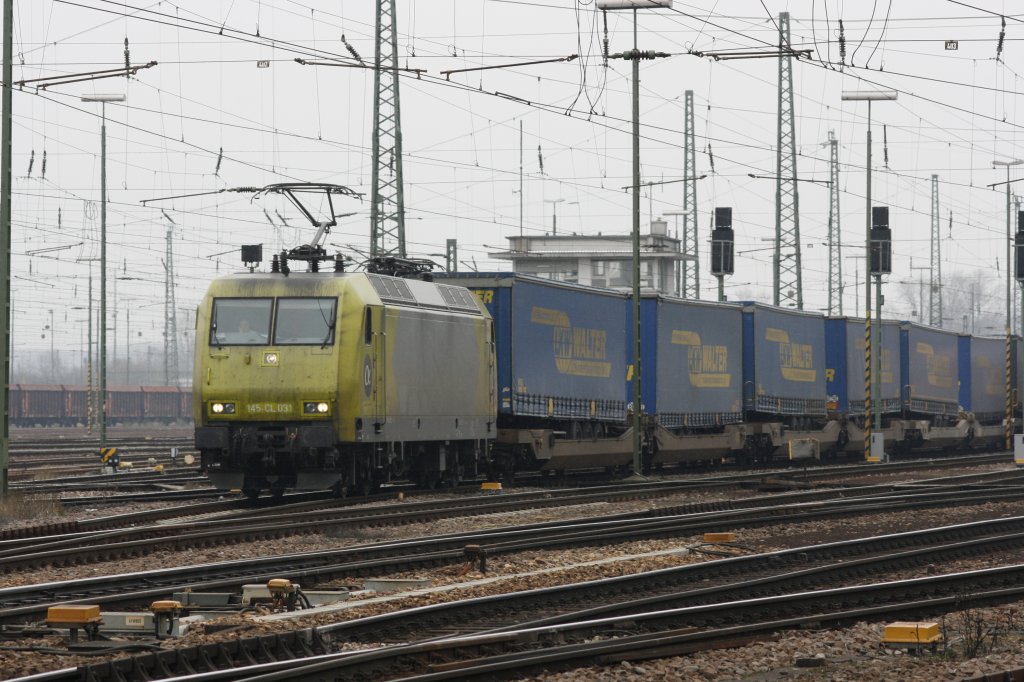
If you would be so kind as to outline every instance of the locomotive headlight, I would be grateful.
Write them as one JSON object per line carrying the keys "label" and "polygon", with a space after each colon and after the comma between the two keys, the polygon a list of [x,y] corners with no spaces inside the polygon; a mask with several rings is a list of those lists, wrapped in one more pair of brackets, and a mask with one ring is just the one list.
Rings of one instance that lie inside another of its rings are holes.
{"label": "locomotive headlight", "polygon": [[215,414],[235,414],[236,410],[236,406],[235,403],[227,402],[213,402],[210,407],[211,412]]}
{"label": "locomotive headlight", "polygon": [[273,366],[278,365],[279,361],[279,357],[277,352],[272,351],[268,351],[263,353],[263,365],[268,366]]}
{"label": "locomotive headlight", "polygon": [[325,401],[305,401],[303,404],[303,414],[318,414],[325,415],[329,413],[330,409],[329,403]]}

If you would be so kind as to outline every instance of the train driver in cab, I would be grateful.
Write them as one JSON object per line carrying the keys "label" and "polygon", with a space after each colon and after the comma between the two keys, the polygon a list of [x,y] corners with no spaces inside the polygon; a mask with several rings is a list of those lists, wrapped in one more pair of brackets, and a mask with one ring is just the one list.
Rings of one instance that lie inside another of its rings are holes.
{"label": "train driver in cab", "polygon": [[260,332],[252,329],[248,319],[242,318],[239,322],[236,337],[236,342],[241,343],[264,343],[268,340],[265,332]]}

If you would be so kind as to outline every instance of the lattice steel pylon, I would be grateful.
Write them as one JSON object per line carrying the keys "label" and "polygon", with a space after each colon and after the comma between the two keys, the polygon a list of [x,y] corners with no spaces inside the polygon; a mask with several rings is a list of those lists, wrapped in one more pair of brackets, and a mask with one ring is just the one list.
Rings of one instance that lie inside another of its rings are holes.
{"label": "lattice steel pylon", "polygon": [[937,327],[942,327],[942,291],[941,282],[940,231],[938,175],[934,173],[931,177],[932,192],[931,209],[931,249],[929,277],[929,325]]}
{"label": "lattice steel pylon", "polygon": [[399,86],[395,0],[377,0],[374,84],[375,95],[372,145],[371,234],[370,257],[396,256],[402,258],[406,257]]}
{"label": "lattice steel pylon", "polygon": [[[779,56],[777,155],[776,230],[774,260],[774,304],[803,309],[801,255],[799,225],[799,204],[798,199],[792,65],[789,53]],[[779,16],[779,51],[790,51],[790,14],[782,11]]]}
{"label": "lattice steel pylon", "polygon": [[830,130],[828,134],[828,144],[830,148],[830,198],[828,228],[829,267],[828,304],[828,314],[832,316],[843,316],[843,289],[840,217],[839,173],[838,154],[838,143],[834,131]]}
{"label": "lattice steel pylon", "polygon": [[696,191],[696,163],[693,90],[685,90],[684,174],[684,225],[682,249],[684,254],[692,256],[697,260],[681,262],[682,274],[682,298],[699,299],[699,261],[697,233],[698,229]]}
{"label": "lattice steel pylon", "polygon": [[169,223],[166,234],[165,273],[164,332],[165,340],[164,375],[165,385],[171,385],[172,380],[176,383],[179,379],[179,372],[176,319],[175,284],[173,253],[173,235],[174,225]]}

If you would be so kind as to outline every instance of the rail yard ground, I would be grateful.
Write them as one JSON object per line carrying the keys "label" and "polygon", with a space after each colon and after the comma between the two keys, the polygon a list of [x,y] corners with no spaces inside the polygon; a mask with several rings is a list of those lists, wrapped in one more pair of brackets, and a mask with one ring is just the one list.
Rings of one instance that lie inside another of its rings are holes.
{"label": "rail yard ground", "polygon": [[[265,612],[226,616],[218,627],[197,627],[182,639],[165,641],[162,646],[184,646],[215,640],[331,623],[428,604],[578,582],[843,540],[991,519],[1012,518],[1022,513],[1020,500],[908,511],[879,511],[845,517],[720,530],[737,532],[736,543],[705,545],[700,534],[570,548],[537,549],[497,556],[488,563],[486,576],[471,564],[418,569],[388,577],[428,579],[430,588],[385,599],[357,591],[344,607],[330,612],[282,620],[268,619]],[[937,652],[913,656],[880,646],[884,622],[863,622],[841,629],[787,630],[740,647],[681,656],[529,676],[536,680],[709,679],[742,680],[808,679],[940,679],[965,679],[981,673],[993,673],[1023,667],[1024,601],[983,608],[952,609],[941,621],[949,642]],[[162,548],[134,558],[11,572],[0,576],[0,587],[70,580],[86,577],[301,552],[523,524],[597,517],[684,505],[763,497],[764,491],[735,487],[718,490],[687,490],[650,499],[618,502],[596,502],[473,516],[457,515],[424,523],[297,535],[237,544],[175,550]],[[7,641],[0,648],[4,679],[92,662],[96,659],[52,653],[63,645],[60,636]],[[150,502],[61,509],[49,495],[25,495],[21,519],[5,519],[3,528],[61,520],[86,519],[125,513],[152,506]],[[864,576],[856,583],[870,583],[1024,563],[1024,548]],[[1013,470],[1008,455],[1005,463],[953,469],[866,473],[844,476],[817,486],[863,486]],[[405,505],[420,499],[465,498],[465,494],[409,494]],[[364,506],[379,507],[396,503],[391,497]]]}

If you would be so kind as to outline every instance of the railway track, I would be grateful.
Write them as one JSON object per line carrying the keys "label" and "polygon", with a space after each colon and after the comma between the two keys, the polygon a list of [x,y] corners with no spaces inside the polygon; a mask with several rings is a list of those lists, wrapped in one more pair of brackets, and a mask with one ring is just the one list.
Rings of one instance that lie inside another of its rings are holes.
{"label": "railway track", "polygon": [[564,491],[558,496],[548,492],[519,493],[500,497],[480,497],[404,503],[385,506],[351,508],[339,505],[339,501],[318,499],[255,511],[244,507],[240,500],[185,507],[196,515],[238,510],[229,517],[139,527],[135,524],[142,518],[155,519],[167,514],[169,510],[156,510],[97,520],[91,526],[86,522],[74,524],[62,531],[63,535],[10,537],[0,541],[0,571],[113,560],[159,549],[178,549],[293,536],[330,530],[337,533],[350,532],[369,527],[395,526],[426,522],[453,516],[470,516],[560,506],[654,498],[678,491],[678,486],[671,484],[652,484],[644,486],[625,485],[594,490],[577,489]]}
{"label": "railway track", "polygon": [[[78,473],[98,471],[100,441],[97,436],[54,436],[43,433],[35,434],[36,438],[26,438],[23,432],[11,438],[9,458],[9,479],[13,481],[28,481],[40,476],[61,477]],[[137,434],[108,438],[106,446],[118,448],[122,455],[122,460],[140,465],[147,463],[169,465],[173,463],[172,449],[177,451],[179,463],[188,454],[196,455],[192,437],[185,434],[165,434],[158,432],[154,435],[150,431]]]}
{"label": "railway track", "polygon": [[[460,564],[488,557],[540,548],[601,545],[650,538],[687,536],[708,531],[796,522],[876,511],[906,510],[1020,499],[1024,490],[979,488],[971,490],[925,490],[885,495],[876,490],[859,498],[790,504],[772,507],[774,496],[733,511],[699,511],[666,516],[672,509],[581,521],[577,523],[554,522],[472,533],[454,534],[317,552],[244,560],[10,588],[0,590],[0,622],[12,622],[38,616],[55,603],[98,603],[104,605],[144,604],[182,589],[205,590],[233,589],[244,583],[262,582],[275,577],[289,577],[306,585],[384,575],[430,566]],[[411,516],[398,511],[389,519],[384,511],[371,517],[350,519],[351,524],[407,523],[441,511],[414,510]],[[113,545],[96,550],[118,556],[127,549],[142,554],[144,543]],[[16,564],[26,560],[24,550],[15,550],[5,559]],[[72,553],[66,546],[48,549],[53,558]],[[205,537],[217,538],[224,532],[207,530]],[[466,545],[478,546],[473,555],[467,554]],[[326,523],[336,527],[341,523],[332,519]],[[259,532],[274,531],[273,524]],[[537,501],[523,500],[529,506]]]}
{"label": "railway track", "polygon": [[[371,525],[397,525],[429,521],[455,514],[484,514],[532,508],[663,496],[694,488],[695,482],[668,482],[643,485],[606,486],[596,490],[574,489],[553,497],[552,493],[517,493],[496,498],[469,498],[431,502],[408,502],[397,505],[355,509],[348,508],[361,500],[348,500],[346,504],[314,494],[306,495],[306,501],[254,510],[238,499],[139,512],[90,520],[15,529],[0,534],[0,571],[106,561],[159,549],[177,549],[276,538]],[[891,494],[898,487],[882,485],[855,489],[830,489],[791,494],[784,498],[791,504],[820,502],[832,499]],[[967,475],[931,483],[931,495],[942,495],[942,490],[995,481],[1024,482],[1022,472],[1010,471]],[[670,508],[665,514],[720,512],[779,504],[780,497],[774,497],[722,503],[709,503]],[[213,514],[231,514],[223,518],[154,525],[155,521]],[[917,490],[918,499],[925,499],[923,491]],[[978,492],[976,498],[981,499],[989,493]],[[637,515],[619,515],[624,520]]]}
{"label": "railway track", "polygon": [[174,485],[178,486],[197,485],[209,487],[209,480],[194,467],[180,467],[169,472],[149,470],[85,476],[66,476],[60,479],[49,479],[30,481],[14,481],[9,486],[9,491],[36,494],[57,494],[74,491],[82,492],[150,489]]}
{"label": "railway track", "polygon": [[[403,679],[485,679],[501,670],[529,671],[676,655],[748,641],[785,629],[807,625],[832,626],[881,617],[896,619],[902,614],[922,615],[1018,599],[1024,596],[1024,565],[878,583],[856,582],[879,572],[917,567],[937,561],[997,552],[1024,544],[1024,519],[1017,518],[857,540],[724,560],[604,580],[448,603],[343,622],[333,625],[138,656],[85,667],[63,679],[103,680],[166,677],[178,671],[201,672],[231,669],[231,680],[273,671],[276,679],[381,679],[401,673]],[[329,655],[345,642],[409,641],[414,643]],[[253,660],[274,661],[270,663],[252,666]]]}
{"label": "railway track", "polygon": [[[187,549],[320,532],[425,522],[453,515],[476,515],[544,507],[658,497],[694,488],[694,482],[670,482],[642,485],[606,486],[596,490],[574,489],[559,493],[517,493],[496,498],[467,497],[460,500],[413,502],[370,508],[349,508],[359,499],[345,503],[308,494],[305,501],[254,510],[238,499],[146,511],[82,521],[16,529],[0,534],[0,572],[56,565],[70,565],[113,560],[159,549]],[[953,496],[961,502],[990,500],[993,494],[1015,498],[1014,490],[984,488],[968,493],[959,489],[993,482],[1018,483],[1024,480],[1024,472],[1010,471],[966,475],[933,481],[925,489],[921,483],[912,492],[917,504],[942,504]],[[882,485],[850,489],[826,489],[789,494],[783,499],[792,506],[858,497],[860,509],[870,505],[872,496],[890,496],[902,486]],[[655,512],[664,515],[720,513],[778,505],[784,500],[777,496],[738,501],[696,504],[672,507]],[[622,514],[613,518],[622,521],[650,514]],[[156,521],[184,517],[192,520],[153,525]],[[230,514],[221,518],[196,520],[196,516]]]}

